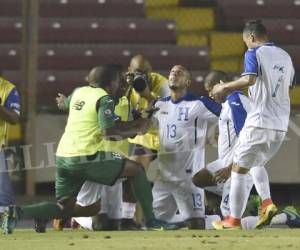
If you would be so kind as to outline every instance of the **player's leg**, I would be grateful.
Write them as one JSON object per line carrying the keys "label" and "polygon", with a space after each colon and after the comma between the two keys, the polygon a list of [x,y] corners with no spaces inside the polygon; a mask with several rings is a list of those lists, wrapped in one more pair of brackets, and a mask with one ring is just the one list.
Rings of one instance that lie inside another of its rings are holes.
{"label": "player's leg", "polygon": [[7,167],[4,151],[2,149],[0,152],[0,221],[2,216],[2,215],[6,206],[13,205],[15,204],[15,197],[10,178]]}
{"label": "player's leg", "polygon": [[158,180],[153,183],[155,184],[154,185],[152,190],[153,196],[153,206],[155,217],[160,220],[170,223],[170,222],[174,222],[173,220],[178,209],[177,206],[176,202],[172,194],[174,187],[171,183]]}
{"label": "player's leg", "polygon": [[[128,180],[124,184],[123,204],[122,227],[125,230],[135,230],[139,229],[139,226],[134,222],[133,218],[136,211],[136,200],[134,195],[130,184]],[[156,152],[155,152],[140,145],[136,144],[131,144],[130,149],[131,153],[129,159],[133,161],[135,161],[139,163],[143,166],[145,170],[147,170],[151,162],[156,156]]]}
{"label": "player's leg", "polygon": [[186,222],[188,229],[205,229],[205,211],[204,194],[204,190],[193,185],[190,181],[186,180],[186,181],[182,182],[174,187],[174,192],[173,190],[175,200],[182,218]]}
{"label": "player's leg", "polygon": [[[12,233],[16,225],[18,220],[28,218],[40,220],[49,220],[57,218],[68,218],[72,216],[76,202],[76,197],[84,181],[82,177],[85,173],[81,170],[86,168],[80,168],[81,163],[81,159],[75,158],[57,157],[56,164],[57,164],[56,173],[56,196],[59,201],[55,203],[51,202],[44,202],[40,203],[21,207],[13,206],[6,208],[2,227],[5,233]],[[74,169],[75,164],[77,168]]]}

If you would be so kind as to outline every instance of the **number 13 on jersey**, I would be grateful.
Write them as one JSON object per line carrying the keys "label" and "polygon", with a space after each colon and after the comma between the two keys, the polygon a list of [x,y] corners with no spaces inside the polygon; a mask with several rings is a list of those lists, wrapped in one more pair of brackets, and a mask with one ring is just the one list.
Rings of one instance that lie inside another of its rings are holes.
{"label": "number 13 on jersey", "polygon": [[177,128],[175,124],[167,124],[167,138],[175,138],[176,136],[176,130]]}

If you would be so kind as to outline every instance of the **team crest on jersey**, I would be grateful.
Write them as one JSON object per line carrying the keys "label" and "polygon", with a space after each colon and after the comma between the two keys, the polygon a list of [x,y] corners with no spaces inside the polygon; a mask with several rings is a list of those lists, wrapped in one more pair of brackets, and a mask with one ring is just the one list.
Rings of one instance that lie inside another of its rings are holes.
{"label": "team crest on jersey", "polygon": [[181,120],[185,121],[188,121],[188,117],[189,109],[191,108],[187,107],[179,107],[179,112],[178,121],[183,121]]}

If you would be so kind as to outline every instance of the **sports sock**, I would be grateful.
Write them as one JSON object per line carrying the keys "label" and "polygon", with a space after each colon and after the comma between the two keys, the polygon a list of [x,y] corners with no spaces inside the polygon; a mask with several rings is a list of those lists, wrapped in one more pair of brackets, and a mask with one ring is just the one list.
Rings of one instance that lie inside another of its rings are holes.
{"label": "sports sock", "polygon": [[63,218],[63,213],[61,207],[60,207],[55,203],[46,202],[42,202],[42,203],[35,204],[21,207],[22,212],[21,217],[26,219],[30,218],[41,219],[46,219],[46,220]]}
{"label": "sports sock", "polygon": [[122,205],[122,218],[130,219],[134,218],[134,217],[136,210],[136,203],[123,202]]}
{"label": "sports sock", "polygon": [[259,217],[257,216],[248,216],[241,219],[241,225],[242,229],[249,230],[255,229],[256,227],[257,221],[258,223]]}
{"label": "sports sock", "polygon": [[272,218],[270,225],[271,227],[275,225],[282,225],[286,224],[287,220],[287,215],[285,213],[281,213],[279,214],[278,214]]}
{"label": "sports sock", "polygon": [[85,229],[93,231],[91,230],[93,230],[92,223],[92,217],[75,217],[77,218],[73,218],[81,227]]}
{"label": "sports sock", "polygon": [[216,215],[206,215],[205,218],[205,229],[211,230],[209,229],[214,229],[214,226],[213,228],[212,223],[213,221],[217,221],[221,220],[220,216]]}
{"label": "sports sock", "polygon": [[247,175],[245,174],[240,174],[232,171],[231,176],[231,187],[230,191],[229,202],[231,214],[230,216],[236,218],[241,218],[245,210],[247,202],[248,197],[247,196],[248,192],[247,191]]}
{"label": "sports sock", "polygon": [[254,167],[250,169],[250,173],[252,177],[257,192],[263,201],[271,198],[270,191],[269,180],[267,172],[265,168],[266,167]]}
{"label": "sports sock", "polygon": [[152,208],[153,199],[151,187],[150,183],[147,179],[145,172],[142,172],[142,173],[136,176],[130,178],[131,184],[132,189],[135,197],[140,204],[142,208],[146,221],[150,220],[150,219],[154,218],[153,207]]}

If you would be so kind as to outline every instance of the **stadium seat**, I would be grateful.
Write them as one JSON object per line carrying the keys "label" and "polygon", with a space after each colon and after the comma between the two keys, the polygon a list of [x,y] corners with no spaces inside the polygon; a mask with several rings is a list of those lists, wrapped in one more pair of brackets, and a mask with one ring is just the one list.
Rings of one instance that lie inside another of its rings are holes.
{"label": "stadium seat", "polygon": [[[81,86],[85,84],[85,78],[89,71],[39,71],[38,74],[37,95],[37,99],[38,109],[56,109],[55,98],[58,93],[62,93],[68,96],[75,87]],[[21,86],[22,82],[22,76],[20,71],[3,71],[3,77],[16,84],[17,88]]]}
{"label": "stadium seat", "polygon": [[236,29],[240,30],[243,26],[245,19],[270,18],[275,18],[279,19],[284,18],[300,18],[300,0],[250,0],[246,1],[234,0],[217,0],[218,8],[218,26],[223,28],[232,29]]}
{"label": "stadium seat", "polygon": [[[175,22],[170,20],[150,20],[138,18],[121,18],[117,19],[111,18],[103,18],[99,19],[87,18],[40,18],[39,42],[42,43],[141,43],[145,44],[162,43],[176,43],[176,29]],[[21,41],[21,31],[22,23],[20,19],[14,18],[0,18],[0,32],[6,36],[0,36],[0,43],[15,43]]]}
{"label": "stadium seat", "polygon": [[18,0],[1,0],[0,3],[0,16],[3,17],[20,17],[22,14],[22,1]]}
{"label": "stadium seat", "polygon": [[265,26],[266,26],[270,40],[274,41],[277,44],[286,44],[293,45],[300,44],[300,19],[264,19],[263,21]]}
{"label": "stadium seat", "polygon": [[100,18],[113,17],[117,18],[124,17],[145,17],[144,4],[144,0],[40,0],[41,5],[40,8],[40,15],[43,17],[102,17]]}
{"label": "stadium seat", "polygon": [[296,74],[296,79],[300,80],[300,46],[298,45],[291,45],[287,46],[280,46],[284,49],[289,53],[292,58]]}
{"label": "stadium seat", "polygon": [[[86,70],[100,64],[120,64],[127,67],[132,56],[141,53],[154,65],[155,69],[164,69],[169,70],[173,65],[178,64],[184,65],[191,70],[204,70],[209,69],[210,63],[210,59],[207,47],[188,47],[172,45],[110,45],[106,44],[98,45],[83,45],[69,44],[65,45],[40,45],[39,66],[39,70]],[[20,68],[20,46],[16,45],[1,44],[0,47],[0,54],[1,66],[3,70],[15,70]]]}

